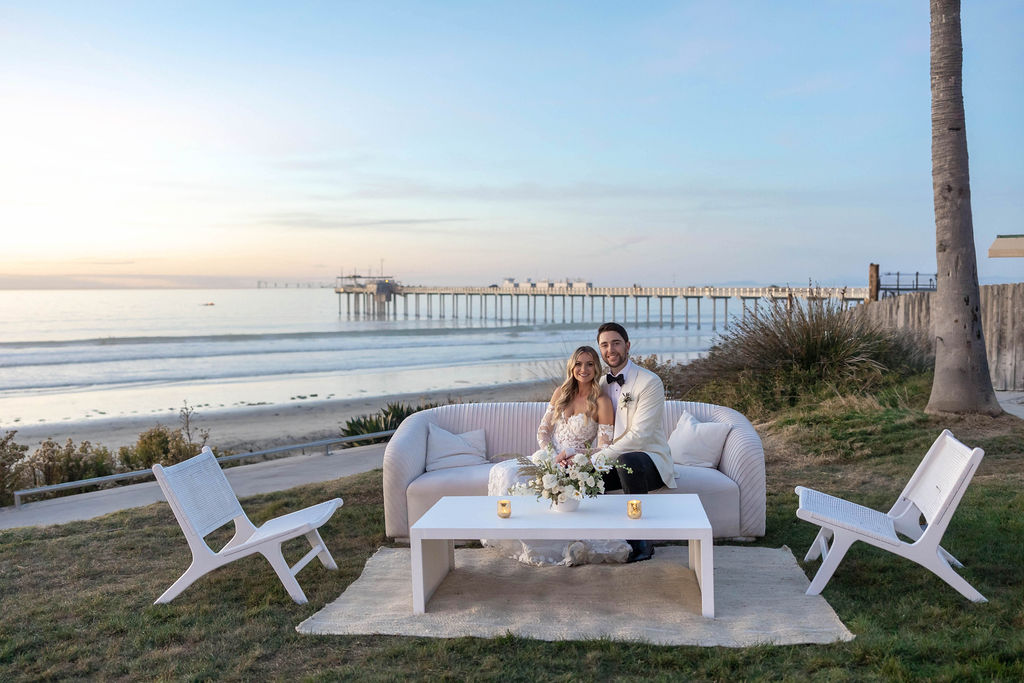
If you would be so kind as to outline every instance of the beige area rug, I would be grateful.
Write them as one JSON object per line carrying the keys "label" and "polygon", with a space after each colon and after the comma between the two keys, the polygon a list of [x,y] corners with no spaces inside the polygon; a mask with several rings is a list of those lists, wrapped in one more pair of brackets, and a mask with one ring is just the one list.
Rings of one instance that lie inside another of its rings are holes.
{"label": "beige area rug", "polygon": [[725,546],[715,547],[715,619],[700,616],[700,596],[694,573],[687,568],[686,546],[659,546],[653,560],[627,565],[588,565],[573,567],[531,567],[500,556],[492,549],[456,549],[455,567],[427,603],[427,614],[412,615],[410,549],[381,547],[368,561],[362,574],[340,597],[296,627],[303,634],[379,634],[437,637],[492,637],[510,634],[542,640],[580,640],[602,638],[620,641],[643,641],[656,644],[741,647],[767,643],[780,644],[825,643],[854,639],[823,597],[803,594],[809,583],[789,549]]}

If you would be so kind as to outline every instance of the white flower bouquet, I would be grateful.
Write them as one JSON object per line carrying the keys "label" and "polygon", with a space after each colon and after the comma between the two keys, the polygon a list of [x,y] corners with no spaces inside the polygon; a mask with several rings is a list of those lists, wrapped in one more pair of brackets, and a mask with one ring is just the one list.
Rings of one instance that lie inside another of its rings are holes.
{"label": "white flower bouquet", "polygon": [[592,456],[587,453],[575,453],[569,461],[562,465],[557,462],[557,455],[553,447],[549,446],[528,457],[521,456],[517,459],[520,465],[518,472],[521,476],[531,477],[528,481],[515,484],[509,490],[509,495],[534,495],[539,499],[547,499],[554,505],[559,505],[570,500],[578,501],[585,497],[593,497],[604,493],[605,489],[602,475],[614,468],[615,462],[599,454]]}

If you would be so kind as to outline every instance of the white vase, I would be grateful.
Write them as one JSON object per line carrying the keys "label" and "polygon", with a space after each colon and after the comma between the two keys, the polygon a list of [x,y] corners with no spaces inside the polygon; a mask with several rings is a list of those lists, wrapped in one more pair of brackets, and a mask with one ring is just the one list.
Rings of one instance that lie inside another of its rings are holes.
{"label": "white vase", "polygon": [[558,512],[571,512],[575,511],[579,508],[580,502],[578,499],[570,498],[561,503],[552,503],[551,510]]}

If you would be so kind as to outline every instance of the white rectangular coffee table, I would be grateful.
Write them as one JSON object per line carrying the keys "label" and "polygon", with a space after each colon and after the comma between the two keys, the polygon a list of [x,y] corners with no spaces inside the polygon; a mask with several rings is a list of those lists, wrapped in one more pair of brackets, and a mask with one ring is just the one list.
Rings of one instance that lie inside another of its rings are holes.
{"label": "white rectangular coffee table", "polygon": [[[413,613],[425,613],[427,601],[454,566],[454,541],[476,539],[568,539],[688,540],[689,566],[695,573],[701,593],[703,617],[714,617],[713,535],[710,523],[697,494],[660,494],[656,495],[606,495],[585,499],[575,512],[553,512],[548,504],[532,497],[464,496],[445,496],[429,509],[410,529]],[[641,499],[642,517],[636,520],[627,518],[627,499]],[[497,502],[501,497],[511,500],[511,518],[503,519],[496,516]]]}

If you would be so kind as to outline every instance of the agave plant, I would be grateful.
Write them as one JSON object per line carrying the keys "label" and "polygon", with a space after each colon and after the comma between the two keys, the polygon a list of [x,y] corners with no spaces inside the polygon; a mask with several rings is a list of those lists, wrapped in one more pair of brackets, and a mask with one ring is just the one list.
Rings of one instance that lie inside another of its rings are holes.
{"label": "agave plant", "polygon": [[[341,436],[345,437],[369,434],[397,429],[403,420],[414,413],[441,405],[436,403],[426,403],[415,406],[411,406],[398,402],[389,402],[377,414],[364,415],[349,419],[341,429]],[[344,448],[348,448],[376,443],[388,437],[377,437],[369,439],[346,443],[341,446]]]}

